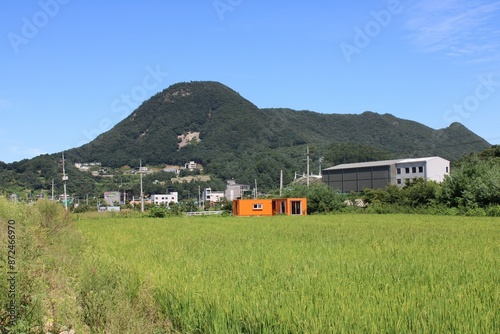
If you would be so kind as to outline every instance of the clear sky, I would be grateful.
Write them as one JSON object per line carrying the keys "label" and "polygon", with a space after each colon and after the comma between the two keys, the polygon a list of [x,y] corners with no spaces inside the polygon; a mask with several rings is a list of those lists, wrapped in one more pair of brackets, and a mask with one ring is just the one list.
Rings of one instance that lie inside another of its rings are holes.
{"label": "clear sky", "polygon": [[0,18],[0,161],[10,162],[80,146],[106,131],[128,115],[144,100],[177,82],[205,80],[219,81],[237,91],[259,107],[286,107],[323,113],[361,113],[367,110],[417,121],[435,129],[446,127],[457,120],[491,143],[500,145],[500,1],[476,0],[363,0],[345,1],[319,0],[148,0],[141,1],[49,0],[6,0],[1,5]]}

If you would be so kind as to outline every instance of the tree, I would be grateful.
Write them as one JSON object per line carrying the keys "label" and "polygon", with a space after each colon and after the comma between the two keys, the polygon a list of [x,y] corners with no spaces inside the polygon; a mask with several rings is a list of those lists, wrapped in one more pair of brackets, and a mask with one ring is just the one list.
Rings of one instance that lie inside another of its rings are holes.
{"label": "tree", "polygon": [[421,206],[425,206],[436,202],[438,195],[440,187],[438,183],[434,181],[428,180],[421,178],[416,179],[407,181],[402,190],[402,197],[403,201],[402,204],[413,207]]}
{"label": "tree", "polygon": [[490,205],[500,205],[500,165],[498,158],[494,159],[480,160],[476,155],[461,162],[459,166],[451,171],[451,175],[446,177],[442,185],[441,201],[451,206],[458,206],[474,208],[475,207],[486,207]]}
{"label": "tree", "polygon": [[316,183],[309,186],[296,184],[295,184],[284,190],[283,197],[287,198],[294,197],[303,197],[307,198],[308,213],[325,213],[338,211],[342,209],[344,197],[328,186],[322,183]]}

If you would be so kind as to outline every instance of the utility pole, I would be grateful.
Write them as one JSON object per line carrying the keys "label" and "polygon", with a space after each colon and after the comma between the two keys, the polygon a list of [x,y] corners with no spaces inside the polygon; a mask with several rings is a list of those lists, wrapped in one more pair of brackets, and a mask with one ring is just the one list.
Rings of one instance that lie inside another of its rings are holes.
{"label": "utility pole", "polygon": [[198,208],[200,211],[201,207],[201,187],[199,184],[198,189]]}
{"label": "utility pole", "polygon": [[310,159],[309,146],[307,145],[307,175],[306,177],[307,181],[307,187],[309,187],[310,183],[309,174],[310,176],[310,168],[309,170],[310,164]]}
{"label": "utility pole", "polygon": [[321,166],[324,159],[324,157],[319,157],[319,174],[318,174],[321,178],[322,174],[322,171]]}
{"label": "utility pole", "polygon": [[283,170],[281,170],[280,173],[280,190],[279,194],[280,198],[282,196],[283,182]]}
{"label": "utility pole", "polygon": [[255,190],[254,195],[254,199],[258,198],[257,197],[257,179],[255,179],[255,187],[254,192]]}
{"label": "utility pole", "polygon": [[142,160],[140,160],[140,167],[139,171],[140,175],[140,187],[141,205],[141,212],[144,212],[144,202],[143,185],[142,168]]}
{"label": "utility pole", "polygon": [[65,164],[64,151],[62,154],[63,172],[62,181],[63,181],[64,197],[64,203],[66,212],[68,210],[67,195],[67,190],[66,183],[68,179],[68,176],[66,176],[65,169]]}
{"label": "utility pole", "polygon": [[54,179],[52,179],[52,195],[51,198],[53,202],[54,200]]}

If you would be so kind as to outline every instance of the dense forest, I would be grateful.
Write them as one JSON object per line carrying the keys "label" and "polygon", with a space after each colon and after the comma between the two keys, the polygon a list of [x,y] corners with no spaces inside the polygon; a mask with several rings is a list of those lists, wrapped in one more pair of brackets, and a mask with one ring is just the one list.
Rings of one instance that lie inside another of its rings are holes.
{"label": "dense forest", "polygon": [[[438,156],[455,161],[471,153],[487,149],[491,145],[459,123],[454,123],[443,129],[435,130],[416,122],[398,118],[392,115],[367,112],[360,114],[322,114],[310,111],[299,111],[288,109],[260,109],[228,87],[216,82],[191,82],[175,84],[147,100],[116,126],[87,144],[67,151],[68,192],[77,198],[100,197],[103,191],[118,190],[138,194],[138,176],[128,172],[138,168],[140,161],[149,166],[182,165],[191,160],[203,165],[203,173],[211,176],[211,183],[174,185],[170,181],[171,173],[158,173],[145,176],[145,193],[165,192],[168,188],[178,191],[183,198],[189,197],[196,188],[209,186],[216,190],[223,190],[226,179],[234,179],[243,184],[253,184],[257,179],[260,190],[268,192],[278,187],[280,171],[284,171],[284,184],[292,183],[295,175],[306,172],[306,151],[309,147],[312,174],[318,174],[319,169],[342,163],[409,157]],[[61,173],[62,169],[61,152],[8,164],[0,163],[0,189],[7,194],[15,193],[22,197],[33,198],[39,194],[50,192],[54,181],[56,195],[62,192]],[[100,162],[110,175],[93,176],[89,173],[83,173],[74,167],[74,162]],[[182,136],[197,133],[196,138],[181,146]]]}

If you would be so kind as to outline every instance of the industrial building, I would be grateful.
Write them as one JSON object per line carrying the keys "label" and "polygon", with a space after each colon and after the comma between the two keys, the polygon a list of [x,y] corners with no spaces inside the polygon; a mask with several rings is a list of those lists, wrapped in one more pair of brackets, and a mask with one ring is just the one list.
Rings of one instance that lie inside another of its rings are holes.
{"label": "industrial building", "polygon": [[366,188],[375,189],[384,188],[389,185],[394,185],[403,186],[409,180],[421,178],[438,182],[442,182],[450,170],[450,162],[440,157],[425,157],[423,158],[401,159],[378,161],[355,163],[337,165],[329,168],[323,169],[322,174],[322,179],[324,183],[341,192],[359,192]]}

